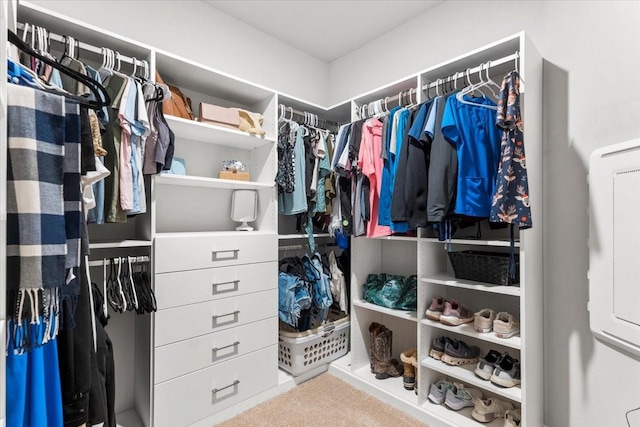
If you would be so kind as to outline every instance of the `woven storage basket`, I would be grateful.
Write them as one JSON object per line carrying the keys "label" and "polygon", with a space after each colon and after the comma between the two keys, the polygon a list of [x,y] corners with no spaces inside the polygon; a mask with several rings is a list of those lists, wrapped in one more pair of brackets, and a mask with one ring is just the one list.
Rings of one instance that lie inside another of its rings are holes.
{"label": "woven storage basket", "polygon": [[509,279],[509,269],[510,255],[506,253],[469,251],[448,252],[448,253],[454,272],[456,278],[501,285],[511,285],[519,283],[519,255],[515,253],[516,269],[515,279]]}
{"label": "woven storage basket", "polygon": [[295,375],[299,375],[321,365],[327,364],[347,353],[349,345],[350,323],[348,316],[333,322],[329,322],[317,328],[298,333],[279,331],[279,367]]}

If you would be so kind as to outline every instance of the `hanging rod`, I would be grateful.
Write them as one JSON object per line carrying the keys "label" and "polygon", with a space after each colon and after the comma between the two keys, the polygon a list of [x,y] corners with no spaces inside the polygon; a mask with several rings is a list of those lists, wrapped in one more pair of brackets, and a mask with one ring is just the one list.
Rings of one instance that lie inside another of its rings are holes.
{"label": "hanging rod", "polygon": [[[139,264],[146,263],[150,262],[150,256],[131,256],[129,257],[119,257],[113,258],[113,264],[127,263],[129,258],[131,264]],[[110,266],[112,258],[106,258],[102,260],[95,260],[89,262],[89,267],[100,267],[105,264]]]}
{"label": "hanging rod", "polygon": [[[25,26],[28,25],[32,28],[35,27],[45,28],[47,32],[47,40],[53,40],[62,44],[64,44],[68,39],[68,36],[66,40],[64,36],[60,35],[50,32],[44,27],[26,23],[17,23],[17,29],[21,31],[24,30]],[[78,40],[78,44],[77,45],[80,50],[88,51],[99,55],[103,55],[105,48],[99,47],[94,46]],[[134,64],[134,58],[123,55],[116,51],[113,51],[119,56],[115,59],[121,62],[125,62],[132,65]],[[143,66],[142,61],[135,58],[136,66]]]}
{"label": "hanging rod", "polygon": [[[289,114],[297,115],[304,119],[306,116],[310,115],[315,118],[319,121],[325,124],[334,126],[339,127],[340,123],[329,120],[323,118],[319,118],[318,115],[294,109],[283,104],[279,104],[279,109],[281,112],[284,107],[284,118]],[[279,115],[282,117],[282,114]]]}
{"label": "hanging rod", "polygon": [[[514,61],[517,69],[517,62],[520,56],[518,50],[515,53],[498,59],[486,62],[468,70],[468,74],[471,75],[479,72],[482,70],[489,69],[493,67],[505,64],[511,61]],[[438,79],[437,80],[424,85],[421,89],[429,91],[428,90],[442,84],[455,82],[457,80],[466,76],[467,70],[461,72],[457,72],[447,77]]]}

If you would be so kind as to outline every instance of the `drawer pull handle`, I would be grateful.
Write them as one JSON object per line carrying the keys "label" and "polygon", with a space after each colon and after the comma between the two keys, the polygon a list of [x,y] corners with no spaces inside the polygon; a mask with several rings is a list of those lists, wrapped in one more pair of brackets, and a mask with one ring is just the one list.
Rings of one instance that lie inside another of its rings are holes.
{"label": "drawer pull handle", "polygon": [[215,320],[221,317],[231,316],[235,316],[239,314],[240,312],[239,310],[235,310],[235,311],[229,313],[218,315],[214,315],[211,317]]}
{"label": "drawer pull handle", "polygon": [[[229,292],[236,291],[238,288],[240,281],[241,280],[234,280],[230,281],[216,283],[212,283],[212,294],[220,293],[225,292]],[[224,285],[228,285],[233,283],[233,287],[231,289],[222,291],[218,291],[216,287]]]}
{"label": "drawer pull handle", "polygon": [[239,249],[234,249],[232,250],[231,250],[212,251],[212,261],[237,260],[238,259],[239,253]]}
{"label": "drawer pull handle", "polygon": [[240,382],[239,380],[235,380],[234,382],[224,387],[218,389],[218,388],[213,389],[212,392],[214,395],[215,398],[215,394],[226,389],[233,387],[239,384]]}
{"label": "drawer pull handle", "polygon": [[215,358],[217,352],[225,349],[238,346],[240,343],[239,341],[235,341],[234,343],[221,347],[218,347],[212,348],[212,351]]}

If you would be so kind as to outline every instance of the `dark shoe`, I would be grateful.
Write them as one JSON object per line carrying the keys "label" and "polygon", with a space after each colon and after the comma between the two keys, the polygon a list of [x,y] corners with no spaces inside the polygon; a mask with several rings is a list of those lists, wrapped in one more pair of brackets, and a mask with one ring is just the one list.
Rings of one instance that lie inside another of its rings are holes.
{"label": "dark shoe", "polygon": [[388,371],[391,360],[392,338],[392,331],[382,327],[374,333],[373,345],[371,349],[371,360],[373,364],[373,372],[378,379],[383,379],[388,377]]}
{"label": "dark shoe", "polygon": [[373,374],[374,372],[374,357],[373,353],[374,345],[374,339],[376,335],[380,332],[381,328],[384,328],[384,326],[376,322],[374,322],[370,324],[369,329],[369,335],[370,339],[369,348],[371,352],[370,363],[370,369]]}
{"label": "dark shoe", "polygon": [[477,376],[487,381],[489,381],[497,365],[502,360],[503,356],[501,353],[495,350],[490,350],[485,356],[481,357],[475,370],[474,371]]}
{"label": "dark shoe", "polygon": [[451,343],[447,343],[445,347],[445,353],[442,358],[442,361],[450,365],[458,366],[478,362],[480,353],[480,349],[476,346],[469,346],[462,341],[455,341]]}
{"label": "dark shoe", "polygon": [[432,345],[429,354],[429,356],[437,360],[441,360],[444,354],[445,348],[447,343],[452,343],[455,341],[447,336],[442,336],[437,338],[432,341]]}
{"label": "dark shoe", "polygon": [[417,351],[414,347],[401,353],[400,358],[403,363],[404,368],[403,379],[403,385],[406,390],[414,390],[416,381],[415,376],[416,371],[415,366],[417,363]]}

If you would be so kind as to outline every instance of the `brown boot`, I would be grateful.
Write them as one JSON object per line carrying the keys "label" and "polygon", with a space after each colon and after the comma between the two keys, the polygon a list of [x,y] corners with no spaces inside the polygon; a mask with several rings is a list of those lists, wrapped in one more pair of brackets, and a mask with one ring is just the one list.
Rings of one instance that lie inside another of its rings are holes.
{"label": "brown boot", "polygon": [[374,343],[375,336],[381,331],[381,328],[385,328],[384,326],[376,322],[372,322],[369,327],[369,335],[370,339],[369,348],[371,353],[370,360],[370,369],[373,374],[374,372],[374,357],[373,353]]}
{"label": "brown boot", "polygon": [[403,377],[403,385],[406,390],[414,390],[416,382],[415,378],[416,370],[415,365],[417,365],[417,351],[414,347],[403,352],[402,351],[400,358],[403,363],[404,370]]}
{"label": "brown boot", "polygon": [[392,358],[392,331],[385,328],[378,331],[374,338],[374,343],[371,352],[373,364],[373,372],[377,379],[385,379],[389,377],[398,377],[402,375],[403,369],[401,364],[397,360]]}

